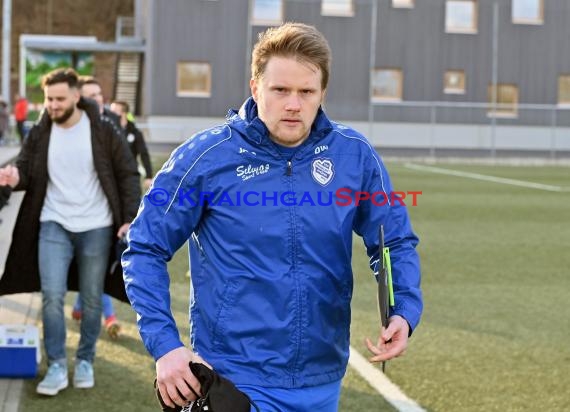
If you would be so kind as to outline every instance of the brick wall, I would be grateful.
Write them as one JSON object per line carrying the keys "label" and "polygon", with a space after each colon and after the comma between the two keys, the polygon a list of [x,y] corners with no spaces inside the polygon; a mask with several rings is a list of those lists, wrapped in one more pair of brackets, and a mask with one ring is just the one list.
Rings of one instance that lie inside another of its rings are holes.
{"label": "brick wall", "polygon": [[[18,90],[19,76],[19,34],[75,35],[88,36],[96,36],[99,41],[115,41],[115,25],[118,16],[134,16],[134,0],[12,0],[11,77],[11,89],[12,95]],[[114,53],[95,53],[95,70],[94,74],[102,84],[103,93],[107,100],[112,97],[116,58]],[[2,25],[2,19],[0,19],[0,28]],[[2,10],[0,6],[0,15],[2,15]]]}

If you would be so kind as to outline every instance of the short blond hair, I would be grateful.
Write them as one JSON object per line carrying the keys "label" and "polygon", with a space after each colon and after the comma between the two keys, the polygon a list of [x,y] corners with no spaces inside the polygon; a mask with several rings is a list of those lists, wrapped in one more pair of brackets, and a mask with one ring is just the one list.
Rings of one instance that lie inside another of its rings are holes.
{"label": "short blond hair", "polygon": [[309,63],[319,68],[322,74],[321,85],[323,89],[327,88],[329,78],[331,59],[331,51],[328,43],[324,36],[313,26],[300,23],[286,23],[280,26],[271,28],[259,34],[259,38],[253,49],[251,66],[252,78],[256,80],[260,79],[264,73],[268,62],[271,57],[275,56],[296,58],[300,61]]}

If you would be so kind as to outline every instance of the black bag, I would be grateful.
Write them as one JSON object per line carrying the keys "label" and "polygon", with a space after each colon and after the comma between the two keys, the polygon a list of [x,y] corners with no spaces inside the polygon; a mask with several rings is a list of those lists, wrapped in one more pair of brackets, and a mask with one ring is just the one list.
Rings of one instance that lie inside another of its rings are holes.
{"label": "black bag", "polygon": [[[197,378],[201,385],[203,396],[190,404],[190,412],[200,412],[204,411],[213,412],[250,412],[252,405],[258,412],[259,410],[246,394],[236,388],[232,382],[202,364],[190,362],[189,366],[193,375]],[[184,409],[179,406],[172,408],[166,405],[162,400],[155,378],[154,385],[157,398],[161,406],[163,412],[180,412]]]}

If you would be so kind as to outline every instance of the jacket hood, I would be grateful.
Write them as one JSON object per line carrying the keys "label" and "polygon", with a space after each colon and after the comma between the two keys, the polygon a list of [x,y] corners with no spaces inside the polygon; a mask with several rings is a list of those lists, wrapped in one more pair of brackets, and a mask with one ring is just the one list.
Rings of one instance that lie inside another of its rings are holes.
{"label": "jacket hood", "polygon": [[[226,118],[228,125],[242,134],[247,139],[257,144],[269,141],[269,131],[267,127],[258,116],[257,104],[251,96],[242,105],[239,110],[232,109],[228,111]],[[311,128],[309,139],[321,138],[331,131],[333,126],[321,107],[319,107],[316,117]]]}

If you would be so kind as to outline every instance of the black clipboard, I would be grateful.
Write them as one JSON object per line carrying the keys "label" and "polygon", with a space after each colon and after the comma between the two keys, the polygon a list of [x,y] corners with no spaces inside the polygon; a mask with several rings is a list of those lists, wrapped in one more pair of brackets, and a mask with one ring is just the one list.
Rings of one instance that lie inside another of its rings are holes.
{"label": "black clipboard", "polygon": [[[379,230],[379,253],[378,276],[377,281],[378,285],[377,290],[377,295],[378,307],[381,324],[384,328],[388,328],[389,306],[389,300],[388,277],[386,262],[384,256],[384,234],[383,225],[380,225]],[[385,372],[386,364],[385,360],[382,364],[382,371]]]}

